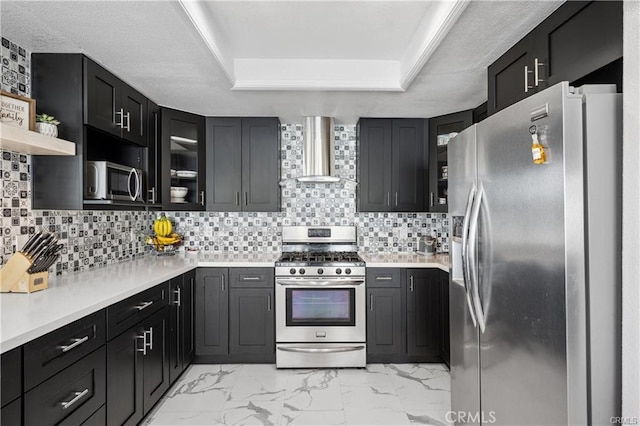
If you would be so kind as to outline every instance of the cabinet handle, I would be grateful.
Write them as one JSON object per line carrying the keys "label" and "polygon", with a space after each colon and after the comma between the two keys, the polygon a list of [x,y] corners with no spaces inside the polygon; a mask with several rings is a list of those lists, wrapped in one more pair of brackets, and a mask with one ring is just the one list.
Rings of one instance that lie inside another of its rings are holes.
{"label": "cabinet handle", "polygon": [[181,288],[179,287],[178,286],[174,292],[175,296],[176,294],[176,299],[174,302],[175,305],[179,307],[181,306]]}
{"label": "cabinet handle", "polygon": [[121,128],[121,130],[124,126],[124,113],[123,108],[119,108],[121,109],[114,114],[121,116],[120,117],[120,121],[115,123],[117,127]]}
{"label": "cabinet handle", "polygon": [[374,309],[373,294],[370,294],[370,311],[373,311]]}
{"label": "cabinet handle", "polygon": [[395,195],[395,205],[397,208],[398,204],[398,193],[396,190]]}
{"label": "cabinet handle", "polygon": [[267,306],[269,313],[271,310],[271,296],[269,293],[267,296],[268,306]]}
{"label": "cabinet handle", "polygon": [[248,192],[245,192],[244,201],[245,206],[248,206]]}
{"label": "cabinet handle", "polygon": [[89,390],[88,388],[80,392],[74,392],[74,398],[69,401],[64,401],[60,403],[62,405],[62,409],[65,410],[69,408],[77,402],[86,395],[88,394]]}
{"label": "cabinet handle", "polygon": [[[124,129],[125,127],[127,131],[130,132],[130,112],[128,112],[123,116],[126,117],[126,126],[123,126]],[[123,120],[124,122],[124,119]]]}
{"label": "cabinet handle", "polygon": [[236,206],[240,206],[240,192],[238,191],[236,191],[235,196],[235,202]]}
{"label": "cabinet handle", "polygon": [[147,191],[151,194],[149,201],[149,203],[154,204],[156,203],[156,188],[154,187]]}
{"label": "cabinet handle", "polygon": [[434,192],[431,192],[430,195],[430,207],[433,207],[434,205]]}
{"label": "cabinet handle", "polygon": [[541,62],[539,62],[538,58],[534,58],[534,83],[536,87],[538,87],[540,82],[543,82],[547,80],[541,79],[539,77],[539,68],[540,66],[544,66],[545,64]]}
{"label": "cabinet handle", "polygon": [[392,277],[388,276],[379,276],[374,279],[377,281],[391,281],[392,279]]}
{"label": "cabinet handle", "polygon": [[257,281],[261,279],[259,276],[246,276],[241,278],[242,281]]}
{"label": "cabinet handle", "polygon": [[390,192],[388,192],[387,195],[387,206],[390,206]]}
{"label": "cabinet handle", "polygon": [[534,88],[533,86],[529,86],[529,80],[528,82],[529,73],[533,73],[532,72],[531,70],[530,72],[527,65],[525,65],[524,70],[524,92],[527,93],[528,93],[529,89],[533,89]]}
{"label": "cabinet handle", "polygon": [[410,291],[413,292],[414,290],[414,278],[412,274],[410,277]]}
{"label": "cabinet handle", "polygon": [[205,191],[201,191],[200,196],[200,204],[203,206],[205,206]]}
{"label": "cabinet handle", "polygon": [[142,352],[144,356],[145,355],[147,354],[147,345],[146,338],[147,334],[144,330],[142,335],[137,335],[135,340],[142,339],[143,343],[142,348],[136,348],[137,353],[138,352]]}
{"label": "cabinet handle", "polygon": [[225,275],[222,275],[222,290],[224,293],[225,289]]}
{"label": "cabinet handle", "polygon": [[155,302],[151,301],[148,301],[150,302],[144,302],[141,304],[134,307],[137,309],[139,310],[137,311],[141,311],[152,305]]}
{"label": "cabinet handle", "polygon": [[69,345],[61,347],[63,353],[71,350],[89,340],[89,336],[85,336],[81,338],[75,338],[73,339],[73,343]]}
{"label": "cabinet handle", "polygon": [[149,348],[149,350],[153,350],[153,327],[150,327],[148,331],[146,330],[144,331],[144,335],[146,336],[148,333],[149,337],[149,341],[147,342],[145,337],[145,346]]}

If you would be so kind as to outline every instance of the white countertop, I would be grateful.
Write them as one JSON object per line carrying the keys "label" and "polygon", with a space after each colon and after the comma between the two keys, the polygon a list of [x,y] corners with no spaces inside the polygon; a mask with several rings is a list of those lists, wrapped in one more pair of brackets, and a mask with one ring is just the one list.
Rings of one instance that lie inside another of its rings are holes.
{"label": "white countertop", "polygon": [[[46,334],[81,318],[198,267],[273,267],[275,260],[279,257],[279,253],[210,253],[201,252],[196,255],[181,254],[174,256],[159,257],[154,255],[148,255],[138,259],[59,276],[50,276],[49,289],[29,294],[19,293],[0,293],[0,354]],[[428,257],[412,253],[384,254],[360,253],[368,267],[425,268],[438,268],[448,272],[449,266],[449,255],[441,255]]]}
{"label": "white countertop", "polygon": [[361,252],[360,255],[365,261],[367,267],[408,268],[437,268],[449,273],[449,254],[439,254],[432,256],[427,256],[415,253],[369,253]]}

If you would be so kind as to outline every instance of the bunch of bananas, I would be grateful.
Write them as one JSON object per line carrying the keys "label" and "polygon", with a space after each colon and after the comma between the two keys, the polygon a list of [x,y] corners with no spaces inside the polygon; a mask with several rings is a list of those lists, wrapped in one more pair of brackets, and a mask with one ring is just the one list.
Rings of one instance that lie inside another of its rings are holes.
{"label": "bunch of bananas", "polygon": [[163,214],[155,220],[153,224],[153,229],[156,235],[147,237],[146,243],[154,245],[158,251],[164,251],[164,246],[172,246],[181,242],[181,236],[173,231],[172,222]]}

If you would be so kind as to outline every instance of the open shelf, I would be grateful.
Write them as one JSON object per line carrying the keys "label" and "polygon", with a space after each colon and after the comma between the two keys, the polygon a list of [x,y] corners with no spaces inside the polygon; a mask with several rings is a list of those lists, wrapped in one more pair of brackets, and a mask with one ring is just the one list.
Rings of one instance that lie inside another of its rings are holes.
{"label": "open shelf", "polygon": [[39,155],[65,155],[72,156],[76,154],[76,144],[62,139],[49,137],[36,132],[27,130],[17,127],[0,123],[0,149],[24,154]]}

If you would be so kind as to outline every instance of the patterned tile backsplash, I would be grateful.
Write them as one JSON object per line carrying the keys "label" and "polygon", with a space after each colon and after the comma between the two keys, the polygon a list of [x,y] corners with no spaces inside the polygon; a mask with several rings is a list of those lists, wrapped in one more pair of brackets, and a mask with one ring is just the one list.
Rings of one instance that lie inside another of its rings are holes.
{"label": "patterned tile backsplash", "polygon": [[[302,144],[303,128],[301,124],[283,124],[281,128],[282,212],[273,213],[171,212],[166,213],[175,223],[177,231],[185,236],[185,246],[199,247],[206,251],[249,252],[279,252],[281,248],[281,227],[291,225],[356,225],[360,250],[371,252],[414,252],[416,237],[436,233],[438,237],[438,251],[449,251],[448,227],[449,219],[445,213],[356,213],[356,154],[355,125],[335,126],[335,174],[345,179],[339,183],[325,184],[298,183],[294,180],[302,173]],[[15,238],[42,230],[56,233],[65,246],[62,256],[52,269],[58,274],[109,264],[150,253],[151,248],[144,244],[144,237],[151,232],[151,222],[158,213],[99,211],[53,211],[31,210],[31,156],[1,150],[0,171],[2,178],[2,248],[0,252],[0,264],[5,264],[21,243]],[[2,89],[30,97],[30,52],[2,37]]]}

